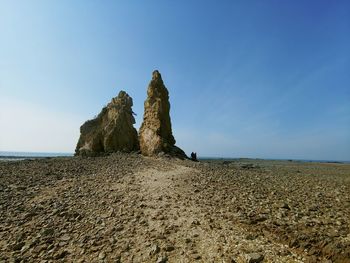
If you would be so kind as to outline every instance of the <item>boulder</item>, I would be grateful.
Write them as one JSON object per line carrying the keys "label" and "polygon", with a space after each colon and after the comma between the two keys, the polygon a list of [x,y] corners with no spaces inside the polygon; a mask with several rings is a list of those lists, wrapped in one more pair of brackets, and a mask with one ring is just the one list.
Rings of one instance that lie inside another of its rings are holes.
{"label": "boulder", "polygon": [[143,122],[140,128],[139,135],[140,150],[143,155],[150,156],[154,156],[163,153],[178,157],[182,159],[187,157],[183,150],[175,146],[175,139],[172,133],[170,114],[169,93],[163,82],[161,75],[156,69],[152,75],[152,79],[148,87],[147,94],[147,98],[144,104],[144,111]]}
{"label": "boulder", "polygon": [[132,110],[133,100],[125,91],[120,91],[117,97],[113,98],[107,106],[103,108],[96,118],[86,121],[80,128],[80,132],[81,134],[75,150],[76,155],[84,155],[89,156],[98,155],[102,153],[119,151],[130,152],[139,150],[139,147],[137,131],[133,126],[135,122]]}

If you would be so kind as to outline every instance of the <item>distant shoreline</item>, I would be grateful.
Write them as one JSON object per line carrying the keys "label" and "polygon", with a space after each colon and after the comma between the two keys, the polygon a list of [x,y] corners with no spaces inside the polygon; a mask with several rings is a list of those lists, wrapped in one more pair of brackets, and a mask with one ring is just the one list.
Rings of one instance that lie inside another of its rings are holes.
{"label": "distant shoreline", "polygon": [[[18,161],[30,159],[43,159],[47,158],[66,157],[72,157],[75,155],[72,153],[59,153],[37,152],[20,152],[0,151],[0,161]],[[279,159],[265,158],[267,159],[261,158],[254,158],[236,157],[238,158],[230,157],[209,157],[206,156],[197,158],[201,161],[227,161],[231,162],[238,161],[242,162],[243,161],[257,161],[261,160],[274,161],[287,161],[291,162],[314,163],[327,163],[346,164],[350,164],[350,161],[325,160],[320,160],[298,159]]]}
{"label": "distant shoreline", "polygon": [[14,152],[4,151],[0,151],[0,161],[19,161],[29,159],[42,159],[46,158],[65,157],[72,157],[75,155],[72,153],[55,153],[35,152]]}
{"label": "distant shoreline", "polygon": [[282,161],[293,162],[312,163],[333,163],[346,164],[350,164],[350,161],[346,161],[326,160],[320,160],[300,159],[283,159],[263,158],[234,158],[216,157],[200,157],[197,159],[204,161],[212,161],[210,160],[219,161],[233,161],[231,162],[237,161],[241,161],[239,162],[246,161]]}
{"label": "distant shoreline", "polygon": [[31,159],[44,159],[49,158],[49,159],[53,158],[68,157],[73,157],[73,155],[69,156],[0,156],[0,161],[5,161],[9,160],[10,161],[22,160]]}

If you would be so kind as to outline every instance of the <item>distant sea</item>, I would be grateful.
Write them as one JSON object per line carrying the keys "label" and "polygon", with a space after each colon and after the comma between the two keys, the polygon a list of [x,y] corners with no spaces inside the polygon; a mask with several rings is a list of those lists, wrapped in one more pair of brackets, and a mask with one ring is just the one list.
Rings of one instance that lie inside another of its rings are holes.
{"label": "distant sea", "polygon": [[[71,157],[75,155],[72,153],[64,153],[42,152],[24,152],[4,151],[0,151],[0,161],[17,161],[27,159],[34,159],[52,157]],[[346,161],[324,160],[316,160],[294,159],[272,159],[268,158],[264,159],[256,158],[235,158],[215,157],[200,157],[197,159],[204,161],[210,160],[221,161],[246,161],[263,160],[286,161],[305,162],[309,162],[332,163],[350,163],[350,161]]]}
{"label": "distant sea", "polygon": [[215,157],[200,157],[197,159],[204,161],[208,160],[223,161],[257,161],[261,160],[276,161],[283,161],[298,162],[325,163],[344,163],[349,164],[350,162],[350,161],[329,160],[324,160],[300,159],[282,159],[262,158],[235,158]]}
{"label": "distant sea", "polygon": [[48,157],[69,157],[75,155],[72,153],[59,153],[39,152],[22,152],[4,151],[0,151],[0,161],[17,161],[27,159],[47,158]]}

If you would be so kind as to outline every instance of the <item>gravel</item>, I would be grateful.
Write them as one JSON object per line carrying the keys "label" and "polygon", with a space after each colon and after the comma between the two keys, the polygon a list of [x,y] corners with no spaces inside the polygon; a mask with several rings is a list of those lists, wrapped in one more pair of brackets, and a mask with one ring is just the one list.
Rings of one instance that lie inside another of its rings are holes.
{"label": "gravel", "polygon": [[0,163],[0,262],[192,262],[350,262],[350,164],[330,164],[252,160],[201,162],[197,163],[166,158],[149,158],[134,154],[115,153],[108,156],[91,158],[68,157]]}

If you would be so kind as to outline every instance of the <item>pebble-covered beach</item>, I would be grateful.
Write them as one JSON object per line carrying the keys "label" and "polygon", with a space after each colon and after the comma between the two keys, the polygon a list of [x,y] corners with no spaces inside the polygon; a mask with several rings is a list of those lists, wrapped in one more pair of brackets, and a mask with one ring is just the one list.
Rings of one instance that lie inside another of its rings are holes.
{"label": "pebble-covered beach", "polygon": [[0,162],[0,262],[197,262],[350,262],[350,165],[338,163],[307,163],[291,161],[237,160],[226,161],[220,160],[198,163],[167,158],[150,158],[135,154],[117,154],[92,158],[71,157],[51,158],[5,162]]}

